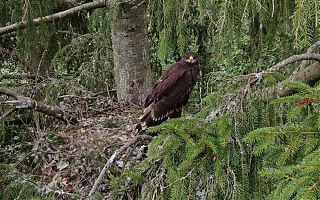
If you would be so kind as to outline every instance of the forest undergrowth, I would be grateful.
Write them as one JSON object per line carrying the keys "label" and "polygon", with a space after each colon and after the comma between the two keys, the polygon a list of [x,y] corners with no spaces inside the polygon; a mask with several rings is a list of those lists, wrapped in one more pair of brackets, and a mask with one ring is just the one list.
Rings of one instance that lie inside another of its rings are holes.
{"label": "forest undergrowth", "polygon": [[[9,122],[1,124],[2,132],[1,157],[2,163],[0,167],[0,195],[1,199],[30,199],[38,196],[44,199],[50,198],[77,199],[85,197],[89,192],[94,182],[106,161],[115,150],[135,136],[132,130],[137,119],[137,108],[128,105],[124,103],[117,103],[106,97],[101,96],[89,98],[84,98],[74,95],[75,96],[64,97],[74,103],[74,110],[80,109],[85,115],[79,123],[75,125],[67,125],[53,120],[49,126],[40,130],[34,130],[32,136],[29,132],[29,125],[23,123],[19,126],[10,126]],[[141,161],[146,152],[145,147],[141,144],[137,144],[130,149],[130,158],[125,154],[117,160],[109,173],[115,176],[119,175],[126,169]],[[99,187],[99,191],[101,195],[105,195],[110,192],[110,183],[107,179],[102,181]],[[45,121],[45,116],[38,113],[33,113],[38,117],[39,121]],[[20,131],[24,129],[24,134]]]}
{"label": "forest undergrowth", "polygon": [[[253,93],[243,94],[233,99],[228,95],[222,96],[216,93],[207,96],[204,100],[204,107],[198,113],[191,116],[185,112],[182,118],[169,120],[161,125],[147,129],[154,139],[150,142],[140,141],[129,147],[111,164],[92,198],[97,199],[262,199],[319,199],[319,162],[319,109],[318,104],[320,100],[319,86],[312,87],[298,82],[286,82],[284,87],[297,92],[292,95],[280,98],[269,102],[257,101],[258,97]],[[52,119],[50,125],[45,128],[31,130],[32,127],[25,124],[10,126],[10,120],[2,124],[2,142],[0,195],[2,199],[27,199],[31,198],[48,199],[73,199],[86,198],[106,162],[112,155],[136,136],[133,130],[139,114],[139,108],[128,104],[114,102],[110,99],[102,96],[82,97],[75,95],[65,96],[64,106],[74,111],[81,110],[82,119],[75,125],[67,125]],[[33,116],[39,123],[50,122],[50,118],[34,111]],[[221,106],[229,112],[220,115],[216,111],[221,110]],[[22,119],[24,113],[21,111],[13,116]],[[235,107],[231,107],[235,102],[242,102]],[[25,130],[24,135],[20,130]]]}

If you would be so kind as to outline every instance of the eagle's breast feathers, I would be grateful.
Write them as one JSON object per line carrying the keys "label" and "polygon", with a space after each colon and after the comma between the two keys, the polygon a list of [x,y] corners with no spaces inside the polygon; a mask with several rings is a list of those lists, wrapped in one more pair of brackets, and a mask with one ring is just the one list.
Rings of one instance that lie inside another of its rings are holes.
{"label": "eagle's breast feathers", "polygon": [[159,79],[155,82],[154,86],[149,94],[146,99],[144,106],[143,113],[140,117],[140,122],[142,130],[144,130],[148,127],[153,125],[157,125],[169,118],[180,117],[182,108],[187,103],[193,87],[196,83],[197,79],[197,75],[199,70],[198,66],[197,55],[193,53],[186,53],[182,59],[178,62],[172,65],[169,69],[165,71]]}

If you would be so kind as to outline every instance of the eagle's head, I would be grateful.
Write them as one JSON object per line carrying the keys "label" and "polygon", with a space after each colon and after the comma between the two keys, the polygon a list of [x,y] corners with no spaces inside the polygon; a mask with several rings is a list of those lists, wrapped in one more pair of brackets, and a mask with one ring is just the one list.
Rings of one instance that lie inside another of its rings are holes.
{"label": "eagle's head", "polygon": [[187,63],[196,64],[198,64],[200,59],[200,57],[198,56],[199,55],[193,52],[188,52],[186,53],[185,53],[181,60]]}

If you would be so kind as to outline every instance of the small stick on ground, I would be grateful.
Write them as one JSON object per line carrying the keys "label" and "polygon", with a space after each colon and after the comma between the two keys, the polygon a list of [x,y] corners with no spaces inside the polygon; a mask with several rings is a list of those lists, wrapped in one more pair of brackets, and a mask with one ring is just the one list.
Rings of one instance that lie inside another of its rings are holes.
{"label": "small stick on ground", "polygon": [[0,117],[0,121],[2,121],[3,120],[16,110],[16,108],[13,108],[11,109],[6,112]]}
{"label": "small stick on ground", "polygon": [[101,182],[102,180],[102,179],[110,167],[117,157],[123,153],[124,151],[137,142],[147,140],[152,140],[153,137],[149,135],[139,135],[133,138],[125,144],[119,149],[117,149],[107,161],[107,162],[100,173],[93,186],[89,194],[89,198],[92,198],[93,194],[96,192],[97,188]]}

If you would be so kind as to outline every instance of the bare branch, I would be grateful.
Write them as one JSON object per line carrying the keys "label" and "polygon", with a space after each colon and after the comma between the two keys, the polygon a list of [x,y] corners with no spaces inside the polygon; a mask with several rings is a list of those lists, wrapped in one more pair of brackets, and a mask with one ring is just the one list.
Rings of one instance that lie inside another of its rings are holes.
{"label": "bare branch", "polygon": [[125,144],[119,149],[115,151],[112,155],[107,161],[107,162],[100,173],[93,186],[89,194],[89,198],[93,196],[102,180],[102,179],[112,164],[119,155],[120,155],[127,149],[134,144],[139,141],[150,140],[154,139],[153,138],[152,136],[148,135],[138,135],[129,141]]}
{"label": "bare branch", "polygon": [[226,95],[229,97],[224,104],[216,109],[212,110],[207,119],[210,120],[228,113],[238,112],[238,105],[249,92],[252,86],[257,84],[261,78],[262,74],[273,72],[279,70],[287,65],[298,61],[305,60],[315,60],[319,61],[293,74],[287,79],[273,86],[257,91],[251,92],[250,95],[256,96],[262,101],[268,101],[273,99],[276,97],[281,97],[289,95],[293,92],[284,87],[284,83],[289,80],[295,81],[299,81],[305,83],[312,84],[320,79],[320,54],[308,53],[305,54],[295,55],[288,58],[282,61],[270,68],[266,70],[261,72],[248,75],[249,78],[255,76],[255,80],[250,81],[246,86],[239,91],[231,94]]}
{"label": "bare branch", "polygon": [[28,98],[23,96],[24,95],[21,95],[13,90],[1,87],[0,88],[0,94],[4,94],[8,96],[12,97],[16,99],[19,99]]}
{"label": "bare branch", "polygon": [[289,80],[294,81],[298,81],[303,83],[312,84],[319,80],[320,78],[320,63],[317,62],[298,72],[292,75],[287,79],[281,82],[280,82],[274,86],[262,89],[261,91],[257,91],[254,95],[257,95],[263,101],[268,101],[273,99],[276,97],[282,97],[287,96],[293,93],[294,92],[284,87],[285,82]]}
{"label": "bare branch", "polygon": [[307,60],[315,60],[319,62],[320,62],[320,54],[312,53],[304,53],[306,54],[294,55],[278,63],[270,68],[264,71],[266,72],[270,72],[279,71],[279,70],[287,65],[291,64],[298,61]]}
{"label": "bare branch", "polygon": [[[315,81],[320,79],[320,54],[310,53],[305,53],[307,54],[294,55],[280,62],[272,67],[268,69],[261,73],[267,73],[275,71],[280,69],[289,64],[299,61],[314,60],[318,61],[318,62],[308,66],[305,66],[306,63],[301,63],[299,67],[299,71],[295,71],[288,79],[279,83],[274,86],[269,88],[265,88],[258,92],[261,99],[265,101],[270,100],[276,96],[282,97],[285,96],[289,95],[293,92],[283,87],[284,83],[289,80],[295,81],[299,81],[305,83],[314,83]],[[320,45],[320,41],[311,46],[308,50],[309,51],[313,51]]]}
{"label": "bare branch", "polygon": [[[315,51],[319,48],[320,44],[320,41],[317,41],[317,42],[313,44],[313,45],[309,47],[306,53],[315,53]],[[309,64],[310,66],[310,60],[303,60],[299,66],[294,73],[296,73],[297,71],[301,71],[299,70],[306,68]]]}
{"label": "bare branch", "polygon": [[[297,69],[293,74],[297,73],[297,71],[298,71],[308,66],[309,65],[306,65],[305,61],[315,60],[319,62],[320,62],[320,54],[312,53],[308,53],[308,52],[304,54],[294,55],[276,64],[269,68],[258,73],[252,73],[245,75],[240,75],[232,78],[232,80],[241,80],[253,78],[255,79],[253,80],[250,81],[250,86],[252,86],[259,80],[255,80],[257,79],[261,79],[263,75],[273,73],[276,71],[278,71],[288,65],[299,61],[303,61],[301,63]],[[308,51],[314,51],[320,44],[320,40],[319,43],[315,43],[313,46],[308,49]]]}
{"label": "bare branch", "polygon": [[16,101],[8,101],[3,103],[5,103],[13,105],[17,108],[31,108],[37,111],[64,121],[68,123],[74,124],[78,122],[75,116],[71,115],[70,112],[65,111],[58,107],[45,104],[45,103],[38,101],[36,101],[28,97],[22,95],[11,89],[0,87],[0,94],[3,94],[12,97],[16,99]]}
{"label": "bare branch", "polygon": [[[42,23],[51,22],[57,19],[61,19],[83,10],[89,11],[92,10],[99,8],[112,6],[114,2],[110,0],[97,0],[92,2],[86,3],[76,7],[60,12],[50,15],[42,17],[37,18],[32,21],[35,26],[39,26]],[[0,28],[0,35],[1,35],[16,31],[27,27],[28,21],[23,20],[23,21],[18,22],[11,25]]]}

